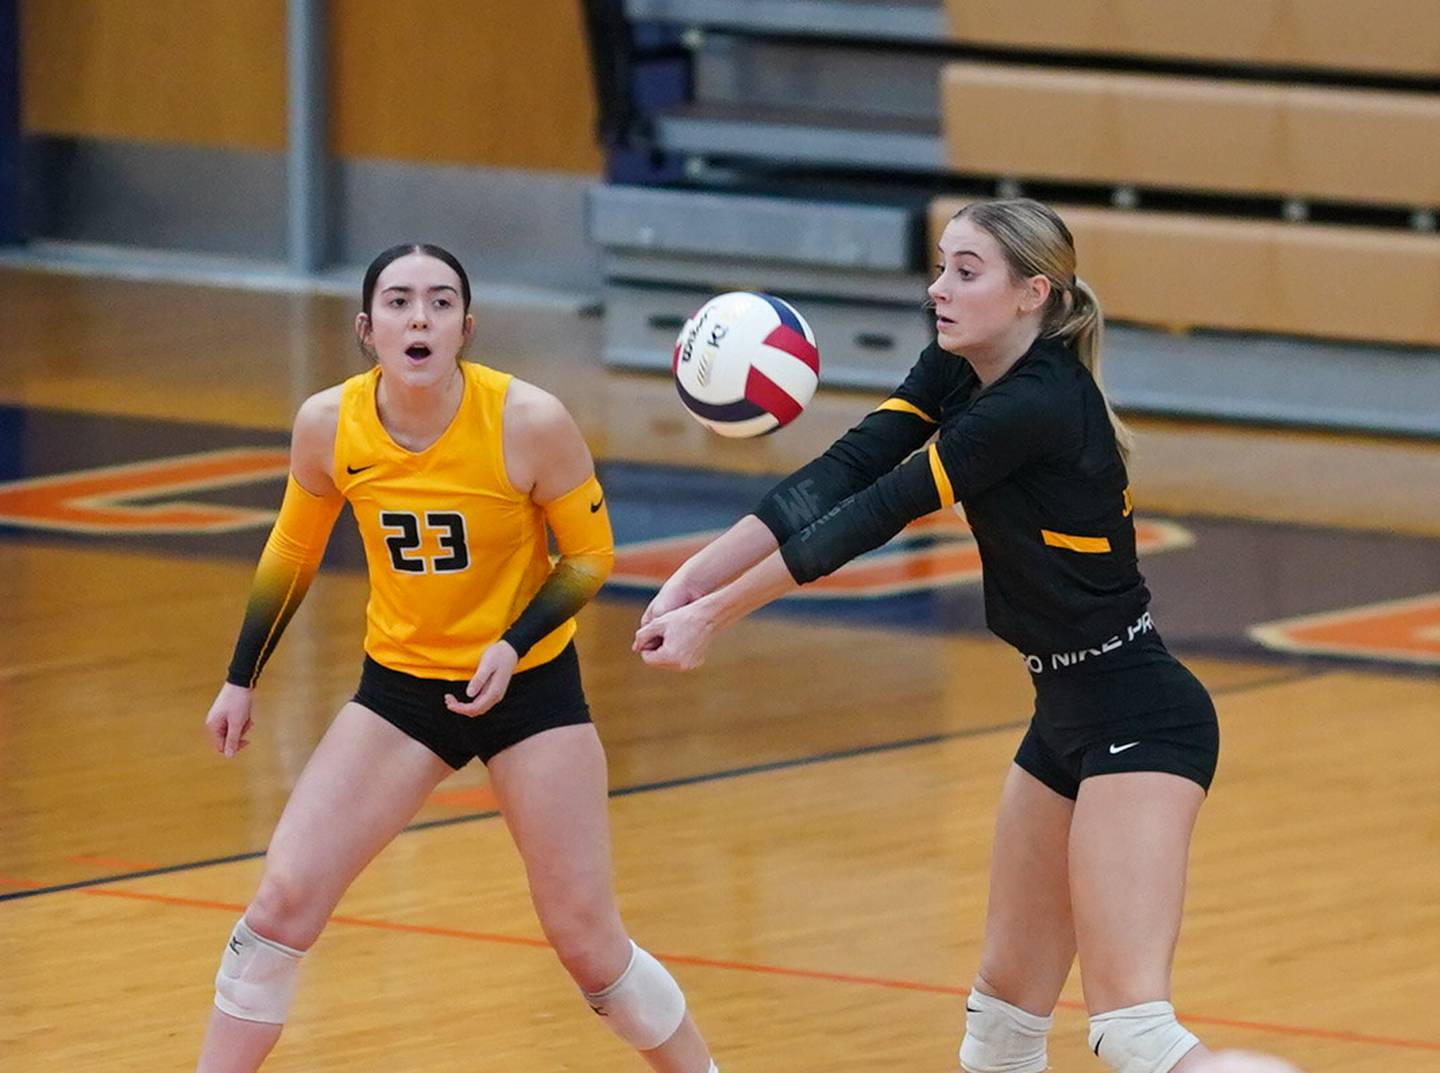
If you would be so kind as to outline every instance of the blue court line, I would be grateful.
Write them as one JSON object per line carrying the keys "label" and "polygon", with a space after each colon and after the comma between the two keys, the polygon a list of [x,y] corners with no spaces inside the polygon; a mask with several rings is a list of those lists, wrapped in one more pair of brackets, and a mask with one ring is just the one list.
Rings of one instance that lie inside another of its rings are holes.
{"label": "blue court line", "polygon": [[[616,798],[791,769],[953,741],[977,738],[1026,727],[1028,718],[956,731],[932,734],[705,773],[611,789],[608,796]],[[131,880],[177,873],[262,858],[266,851],[260,850],[4,893],[0,893],[0,903]],[[1260,680],[1230,687],[1209,690],[1212,696],[1227,696],[1299,680],[1324,673],[1301,667]],[[402,834],[497,818],[500,811],[491,810],[413,823],[401,830]]]}

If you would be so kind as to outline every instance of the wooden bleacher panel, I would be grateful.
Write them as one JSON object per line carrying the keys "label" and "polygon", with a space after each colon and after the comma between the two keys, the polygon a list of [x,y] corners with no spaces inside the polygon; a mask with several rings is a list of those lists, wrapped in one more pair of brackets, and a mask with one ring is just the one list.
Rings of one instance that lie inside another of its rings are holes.
{"label": "wooden bleacher panel", "polygon": [[1033,179],[1055,179],[1408,206],[1440,205],[1440,173],[1435,154],[1440,144],[1440,94],[1253,83],[964,62],[947,65],[942,78],[942,126],[949,165],[957,171]]}
{"label": "wooden bleacher panel", "polygon": [[596,104],[588,67],[579,4],[504,0],[456,7],[443,21],[444,31],[427,36],[423,78],[418,78],[414,39],[395,30],[391,8],[359,0],[335,0],[330,21],[332,149],[338,156],[599,175],[602,157],[593,137]]}
{"label": "wooden bleacher panel", "polygon": [[[455,17],[428,42],[426,78],[417,80],[412,40],[392,30],[388,8],[358,0],[335,0],[329,22],[331,149],[337,156],[550,171],[586,175],[599,174],[602,160],[593,138],[595,107],[577,5],[493,0],[473,17]],[[286,141],[286,14],[282,0],[147,0],[143,3],[72,0],[63,4],[21,4],[22,126],[30,134],[244,150],[284,151]]]}
{"label": "wooden bleacher panel", "polygon": [[280,0],[238,4],[223,0],[157,0],[128,4],[88,0],[20,4],[21,126],[28,135],[106,139],[245,150],[282,150],[285,143],[285,9]]}
{"label": "wooden bleacher panel", "polygon": [[[1023,6],[986,0],[929,0],[926,9],[949,22],[927,40],[918,21],[893,34],[874,22],[882,0],[760,0],[742,5],[713,0],[625,0],[630,17],[688,31],[695,73],[692,99],[651,116],[646,131],[690,180],[665,210],[637,192],[622,234],[591,225],[606,273],[606,362],[622,367],[665,368],[675,324],[705,293],[742,287],[789,293],[834,329],[825,342],[828,383],[872,388],[903,363],[919,326],[912,295],[924,287],[926,258],[916,242],[906,268],[791,262],[791,243],[767,226],[745,233],[745,248],[716,260],[658,223],[673,212],[697,233],[711,233],[682,203],[713,198],[726,235],[735,230],[731,202],[755,194],[791,203],[796,214],[860,203],[904,214],[889,238],[920,237],[932,197],[1021,191],[1043,198],[1131,206],[1129,213],[1092,207],[1069,210],[1083,265],[1115,321],[1139,326],[1114,332],[1115,386],[1123,405],[1208,416],[1399,429],[1405,401],[1427,393],[1407,385],[1412,357],[1422,384],[1440,347],[1440,172],[1430,160],[1440,142],[1440,0],[1400,0],[1370,8],[1327,0],[1039,0]],[[837,313],[853,302],[863,306],[864,338]],[[1405,386],[1378,403],[1368,390],[1389,375]],[[1300,354],[1314,337],[1335,341],[1316,353],[1313,377]],[[1160,337],[1144,327],[1203,330],[1185,339]],[[1242,340],[1248,333],[1296,338]]]}
{"label": "wooden bleacher panel", "polygon": [[[1366,340],[1413,345],[1440,346],[1440,237],[1379,229],[1212,218],[1203,216],[1060,206],[1059,210],[1075,237],[1081,275],[1095,288],[1110,319],[1178,328],[1196,327]],[[966,200],[939,197],[930,204],[930,233],[934,239]]]}
{"label": "wooden bleacher panel", "polygon": [[1362,4],[1347,0],[1160,0],[1039,0],[1021,5],[1005,0],[945,0],[950,36],[960,43],[1036,51],[1054,51],[1204,61],[1211,63],[1327,69],[1419,77],[1440,76],[1440,5],[1433,0],[1387,0],[1382,4]]}

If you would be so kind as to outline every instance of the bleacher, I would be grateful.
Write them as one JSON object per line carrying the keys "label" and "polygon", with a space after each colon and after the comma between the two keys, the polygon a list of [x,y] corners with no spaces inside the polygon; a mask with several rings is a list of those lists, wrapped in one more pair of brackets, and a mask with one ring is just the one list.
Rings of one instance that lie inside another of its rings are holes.
{"label": "bleacher", "polygon": [[630,41],[671,41],[687,59],[689,91],[682,100],[646,101],[640,47],[629,58],[630,120],[617,145],[649,156],[655,174],[597,186],[590,195],[590,236],[605,251],[607,360],[619,365],[665,367],[676,328],[709,293],[738,287],[777,291],[813,313],[829,385],[890,386],[932,335],[920,304],[936,231],[966,198],[1025,193],[1057,204],[1076,236],[1082,274],[1096,287],[1112,321],[1108,382],[1121,408],[1436,435],[1440,427],[1440,3],[1394,0],[1370,7],[1331,0],[1043,0],[1026,6],[980,0],[619,0]]}

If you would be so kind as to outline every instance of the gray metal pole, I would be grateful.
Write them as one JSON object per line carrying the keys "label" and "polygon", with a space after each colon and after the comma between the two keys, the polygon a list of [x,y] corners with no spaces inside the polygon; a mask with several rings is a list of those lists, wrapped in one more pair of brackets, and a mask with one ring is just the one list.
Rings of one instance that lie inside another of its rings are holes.
{"label": "gray metal pole", "polygon": [[288,123],[287,164],[287,241],[290,269],[302,275],[319,271],[328,261],[328,181],[326,76],[327,72],[325,10],[325,0],[287,0],[287,101]]}

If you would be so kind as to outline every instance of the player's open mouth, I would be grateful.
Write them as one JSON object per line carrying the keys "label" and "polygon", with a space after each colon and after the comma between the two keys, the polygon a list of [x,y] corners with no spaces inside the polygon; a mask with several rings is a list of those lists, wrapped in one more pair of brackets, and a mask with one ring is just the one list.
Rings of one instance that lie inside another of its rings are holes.
{"label": "player's open mouth", "polygon": [[937,314],[936,318],[937,326],[940,327],[944,327],[953,326],[955,322],[950,318]]}
{"label": "player's open mouth", "polygon": [[407,356],[413,360],[421,361],[429,357],[431,353],[430,349],[426,344],[420,343],[415,343],[406,348],[405,352]]}

